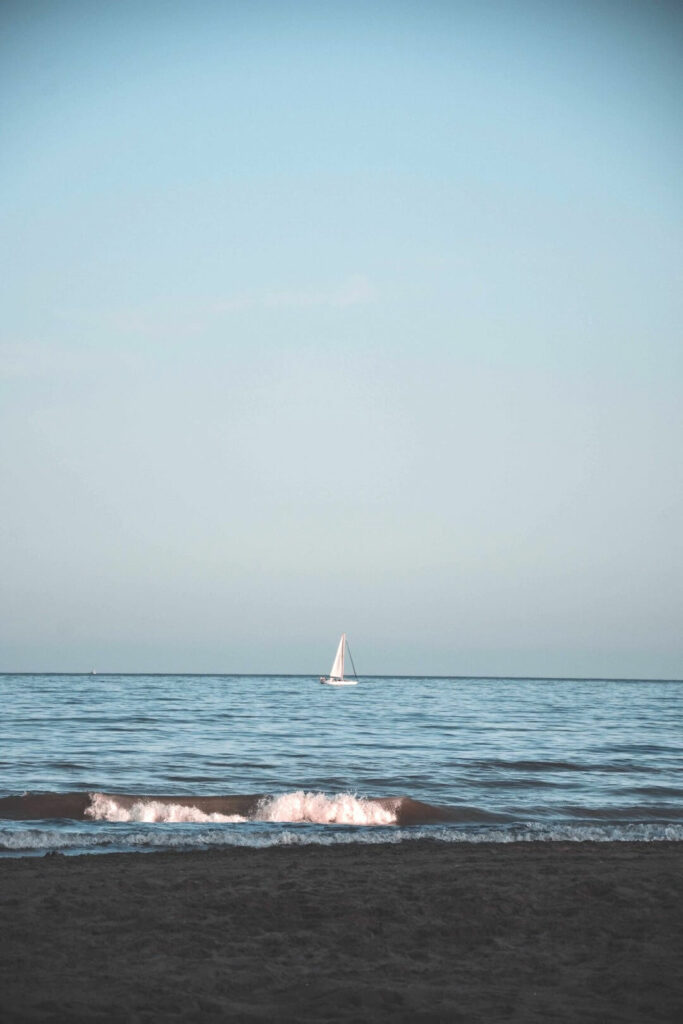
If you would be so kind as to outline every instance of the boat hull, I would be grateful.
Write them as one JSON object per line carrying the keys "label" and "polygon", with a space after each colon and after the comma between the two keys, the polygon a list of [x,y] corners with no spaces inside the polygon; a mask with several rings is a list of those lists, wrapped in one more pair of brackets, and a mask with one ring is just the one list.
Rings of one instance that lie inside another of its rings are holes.
{"label": "boat hull", "polygon": [[358,680],[344,679],[336,679],[328,677],[320,677],[320,682],[325,685],[336,686],[350,686],[357,685]]}

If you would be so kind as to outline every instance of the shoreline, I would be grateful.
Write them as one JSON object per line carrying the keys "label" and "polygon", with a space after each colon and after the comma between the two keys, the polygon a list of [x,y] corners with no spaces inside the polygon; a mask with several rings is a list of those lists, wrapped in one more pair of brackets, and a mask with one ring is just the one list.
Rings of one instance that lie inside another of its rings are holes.
{"label": "shoreline", "polygon": [[228,848],[201,851],[3,858],[0,864],[0,1017],[6,1022],[30,1020],[319,1021],[592,1021],[673,1022],[683,1016],[683,842],[535,842],[459,844],[417,839],[409,844]]}

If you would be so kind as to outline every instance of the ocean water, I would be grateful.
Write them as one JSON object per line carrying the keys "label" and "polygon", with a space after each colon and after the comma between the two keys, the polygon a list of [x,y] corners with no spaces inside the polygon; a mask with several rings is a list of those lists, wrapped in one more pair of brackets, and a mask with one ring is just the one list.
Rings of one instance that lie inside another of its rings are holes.
{"label": "ocean water", "polygon": [[362,678],[357,687],[328,688],[311,676],[42,675],[0,675],[0,854],[17,856],[56,851],[71,853],[319,843],[404,842],[426,837],[453,842],[683,839],[683,681],[397,678]]}

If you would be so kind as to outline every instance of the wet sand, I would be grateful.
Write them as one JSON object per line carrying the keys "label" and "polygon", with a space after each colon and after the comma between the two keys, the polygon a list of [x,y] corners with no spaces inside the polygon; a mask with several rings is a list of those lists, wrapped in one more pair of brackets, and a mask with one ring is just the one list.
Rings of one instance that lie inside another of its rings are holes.
{"label": "wet sand", "polygon": [[618,1022],[677,1022],[683,1019],[683,843],[459,845],[418,842],[400,845],[289,848],[0,860],[0,1021],[271,1021]]}

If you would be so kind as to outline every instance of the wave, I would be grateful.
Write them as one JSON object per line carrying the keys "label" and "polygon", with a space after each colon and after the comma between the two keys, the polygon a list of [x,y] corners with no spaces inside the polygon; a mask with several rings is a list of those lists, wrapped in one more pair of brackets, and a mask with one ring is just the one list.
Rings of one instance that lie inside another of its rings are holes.
{"label": "wave", "polygon": [[99,793],[91,795],[90,804],[85,808],[84,817],[99,821],[155,823],[232,823],[246,822],[247,818],[238,814],[223,814],[216,812],[205,812],[191,805],[164,802],[160,800],[140,798],[131,802],[122,802],[120,798]]}
{"label": "wave", "polygon": [[400,800],[373,800],[346,793],[330,797],[325,794],[298,791],[277,796],[259,798],[249,814],[232,813],[204,810],[187,798],[182,802],[171,802],[158,798],[125,799],[98,793],[92,794],[90,803],[84,813],[86,818],[116,822],[179,823],[243,823],[249,821],[288,823],[303,822],[316,824],[373,825],[393,825],[397,823]]}
{"label": "wave", "polygon": [[552,812],[553,821],[573,824],[603,822],[607,824],[680,822],[683,818],[683,808],[665,800],[597,806],[564,803],[536,809],[520,804],[495,813],[478,806],[437,806],[407,796],[373,797],[347,792],[331,794],[316,791],[296,790],[275,794],[229,795],[219,796],[113,794],[100,792],[52,793],[31,793],[0,798],[0,818],[16,822],[75,821],[87,823],[183,825],[306,824],[321,826],[389,827],[514,825],[526,820],[547,823]]}
{"label": "wave", "polygon": [[407,796],[376,798],[347,793],[333,795],[298,790],[279,794],[195,796],[139,795],[95,793],[28,793],[18,796],[0,798],[0,818],[15,820],[64,820],[155,823],[234,824],[249,822],[308,823],[323,825],[386,826],[408,826],[441,822],[466,822],[507,821],[509,816],[493,814],[482,809],[462,806],[455,808],[440,807],[414,800]]}
{"label": "wave", "polygon": [[[595,761],[571,760],[470,759],[454,758],[447,762],[449,767],[469,770],[467,771],[479,770],[487,774],[494,772],[511,772],[531,773],[533,784],[539,784],[536,773],[598,773],[611,774],[641,772],[658,772],[658,767],[640,763],[636,764],[631,760]],[[512,785],[519,784],[519,779],[514,779]]]}

